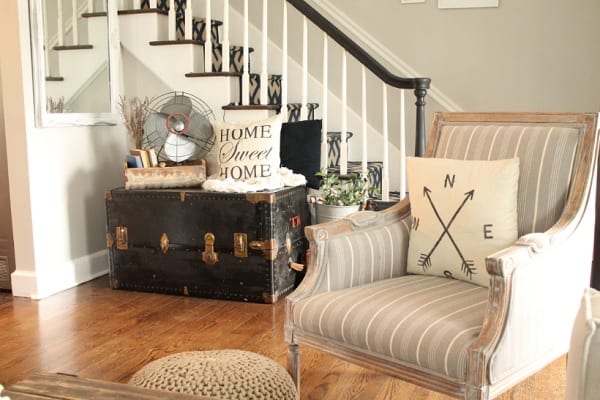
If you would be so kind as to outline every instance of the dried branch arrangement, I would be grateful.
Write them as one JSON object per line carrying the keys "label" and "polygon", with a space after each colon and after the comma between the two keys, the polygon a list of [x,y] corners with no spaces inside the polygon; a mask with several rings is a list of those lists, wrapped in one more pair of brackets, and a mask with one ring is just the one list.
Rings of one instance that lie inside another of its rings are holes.
{"label": "dried branch arrangement", "polygon": [[135,148],[142,148],[142,143],[144,123],[149,112],[149,105],[151,100],[146,96],[143,100],[135,96],[134,98],[128,99],[124,96],[120,96],[119,107],[124,124],[128,132],[134,143]]}
{"label": "dried branch arrangement", "polygon": [[64,111],[64,97],[60,97],[57,101],[51,97],[47,97],[47,112],[50,113],[63,113]]}

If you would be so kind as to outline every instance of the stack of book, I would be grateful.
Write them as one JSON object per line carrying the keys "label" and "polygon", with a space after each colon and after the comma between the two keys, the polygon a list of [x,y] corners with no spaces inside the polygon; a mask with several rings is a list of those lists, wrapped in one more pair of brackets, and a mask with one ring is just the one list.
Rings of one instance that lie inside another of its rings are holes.
{"label": "stack of book", "polygon": [[147,168],[158,167],[158,161],[156,153],[154,149],[132,149],[126,159],[127,168]]}

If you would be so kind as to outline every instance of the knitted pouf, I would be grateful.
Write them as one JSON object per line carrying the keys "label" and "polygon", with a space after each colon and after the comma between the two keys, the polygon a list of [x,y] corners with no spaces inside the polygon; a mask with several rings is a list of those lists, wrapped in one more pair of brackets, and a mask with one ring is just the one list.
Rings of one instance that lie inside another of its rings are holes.
{"label": "knitted pouf", "polygon": [[225,400],[242,399],[246,400],[253,399],[294,400],[296,396],[296,390],[292,379],[285,369],[276,362],[264,356],[252,352],[237,350],[216,350],[214,351],[195,351],[176,353],[151,362],[134,374],[129,383],[146,388],[159,389],[188,394],[216,397]]}

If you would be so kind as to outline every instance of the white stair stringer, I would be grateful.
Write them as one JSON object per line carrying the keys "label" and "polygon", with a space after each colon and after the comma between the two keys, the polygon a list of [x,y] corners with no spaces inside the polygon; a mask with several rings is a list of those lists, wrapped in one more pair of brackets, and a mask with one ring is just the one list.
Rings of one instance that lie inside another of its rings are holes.
{"label": "white stair stringer", "polygon": [[[150,45],[150,42],[167,40],[168,19],[166,15],[155,13],[141,13],[139,14],[128,14],[119,16],[119,27],[122,50],[127,51],[129,55],[145,65],[154,76],[159,77],[161,82],[172,90],[189,92],[204,100],[214,111],[220,110],[223,105],[239,101],[240,85],[240,80],[238,76],[185,77],[187,73],[196,72],[203,72],[204,46],[192,43],[184,43],[164,45]],[[138,93],[135,95],[152,97],[162,93],[149,92],[147,93]],[[124,85],[127,86],[127,76],[124,76]],[[152,91],[151,84],[147,90]]]}
{"label": "white stair stringer", "polygon": [[[58,74],[65,79],[57,82],[47,81],[47,96],[55,100],[62,98],[64,99],[65,104],[72,104],[79,93],[83,91],[93,77],[98,76],[98,71],[106,67],[108,57],[107,36],[107,22],[106,18],[88,18],[88,25],[90,44],[94,47],[85,49],[62,50],[58,51]],[[106,96],[109,96],[107,87]]]}

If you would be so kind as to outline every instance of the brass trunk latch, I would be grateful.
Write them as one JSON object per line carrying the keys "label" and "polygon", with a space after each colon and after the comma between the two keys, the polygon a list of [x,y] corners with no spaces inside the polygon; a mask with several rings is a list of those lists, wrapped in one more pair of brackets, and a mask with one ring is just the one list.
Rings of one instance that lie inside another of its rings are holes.
{"label": "brass trunk latch", "polygon": [[161,250],[165,255],[169,249],[169,241],[168,237],[166,233],[164,233],[161,235],[160,242],[160,246]]}
{"label": "brass trunk latch", "polygon": [[248,252],[247,233],[234,233],[234,256],[238,258],[248,258]]}
{"label": "brass trunk latch", "polygon": [[207,264],[214,264],[218,262],[218,254],[214,251],[215,235],[209,232],[204,235],[205,245],[205,249],[202,253],[202,260]]}
{"label": "brass trunk latch", "polygon": [[302,272],[304,269],[304,265],[299,263],[294,262],[291,256],[291,255],[293,248],[291,237],[288,233],[286,236],[286,247],[289,257],[288,263],[291,269],[296,270],[294,271]]}
{"label": "brass trunk latch", "polygon": [[116,239],[116,246],[118,250],[127,250],[128,248],[128,234],[127,227],[123,226],[117,226],[115,235]]}
{"label": "brass trunk latch", "polygon": [[253,250],[259,250],[263,251],[265,258],[272,261],[276,259],[278,250],[278,246],[275,239],[260,241],[251,241],[248,246]]}

